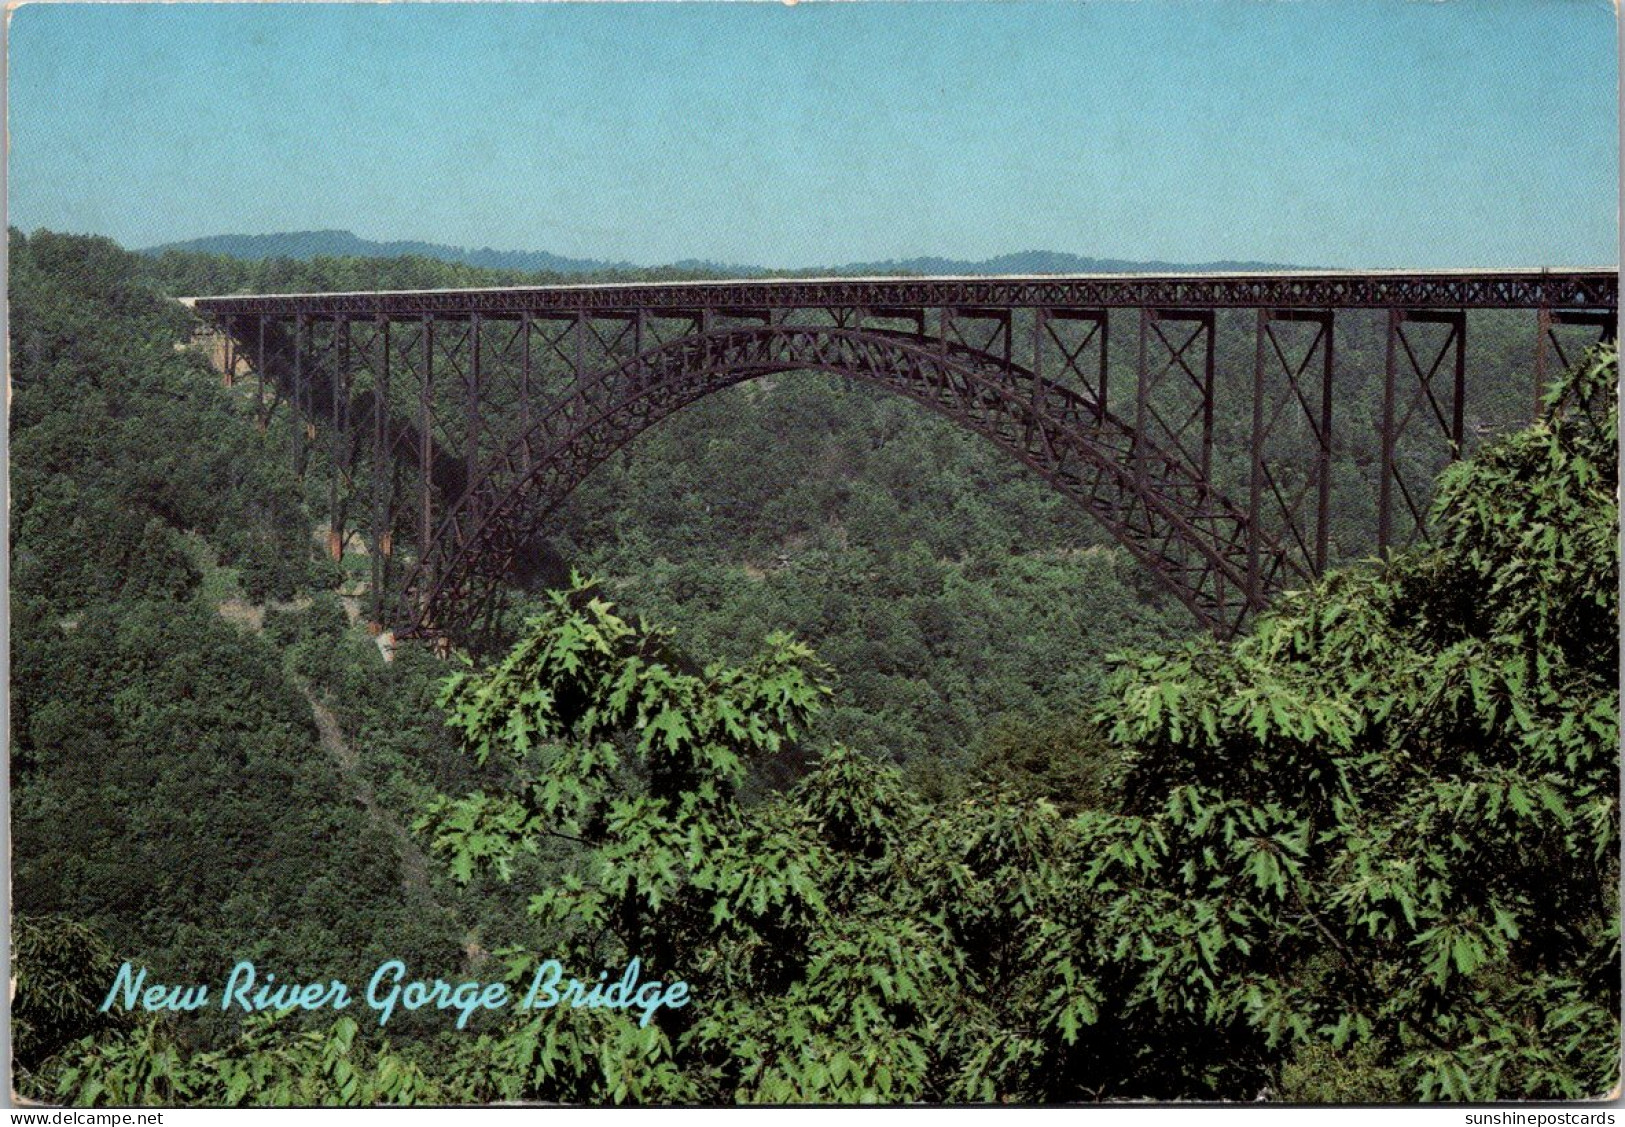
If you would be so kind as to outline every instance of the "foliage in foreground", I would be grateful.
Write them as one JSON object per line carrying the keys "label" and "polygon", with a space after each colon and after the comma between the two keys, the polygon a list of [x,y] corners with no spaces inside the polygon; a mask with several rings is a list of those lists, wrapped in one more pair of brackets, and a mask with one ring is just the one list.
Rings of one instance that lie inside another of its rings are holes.
{"label": "foliage in foreground", "polygon": [[[1616,354],[1595,352],[1565,384],[1544,421],[1455,468],[1441,485],[1436,547],[1379,570],[1346,571],[1287,601],[1248,638],[1125,662],[1105,713],[1121,762],[1105,803],[1065,817],[1052,802],[992,792],[941,805],[922,801],[891,768],[836,746],[789,792],[755,804],[740,797],[748,766],[798,740],[825,693],[823,669],[806,649],[781,636],[752,665],[694,670],[671,654],[663,634],[625,621],[589,587],[561,594],[501,665],[452,679],[445,703],[470,755],[505,772],[504,785],[435,804],[421,823],[457,875],[504,871],[545,841],[568,843],[559,879],[529,891],[538,949],[510,954],[516,967],[552,956],[582,978],[639,956],[656,976],[685,978],[695,1001],[644,1026],[623,1015],[553,1010],[448,1039],[450,1059],[420,1075],[385,1048],[360,1047],[343,1027],[277,1045],[269,1090],[230,1081],[220,1054],[178,1059],[152,1026],[84,1045],[61,1079],[63,1097],[109,1100],[105,1068],[162,1057],[168,1088],[135,1076],[118,1102],[370,1099],[629,1101],[1047,1101],[1125,1098],[1472,1100],[1600,1096],[1618,1079]],[[338,1058],[364,1079],[332,1084]]]}
{"label": "foliage in foreground", "polygon": [[1137,953],[1111,971],[1134,998],[1240,1031],[1262,1061],[1288,1060],[1285,1094],[1305,1099],[1341,1089],[1354,1071],[1362,1099],[1475,1099],[1599,1097],[1617,1082],[1619,1018],[1616,353],[1594,352],[1557,392],[1544,421],[1452,469],[1442,481],[1434,522],[1437,550],[1408,556],[1383,572],[1346,571],[1290,601],[1247,640],[1229,649],[1207,644],[1136,663],[1123,679],[1123,707],[1112,737],[1128,751],[1121,811],[1081,819],[1080,843],[1091,858],[1069,936],[1081,961],[1108,950]]}

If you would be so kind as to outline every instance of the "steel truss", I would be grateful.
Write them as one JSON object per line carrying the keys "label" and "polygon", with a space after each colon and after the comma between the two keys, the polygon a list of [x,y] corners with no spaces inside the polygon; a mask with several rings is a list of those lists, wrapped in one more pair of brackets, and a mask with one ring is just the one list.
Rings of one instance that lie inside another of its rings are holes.
{"label": "steel truss", "polygon": [[[371,560],[371,620],[409,636],[463,637],[497,612],[511,572],[540,542],[549,516],[595,466],[655,423],[714,391],[764,374],[807,370],[867,381],[907,396],[989,438],[1095,517],[1211,630],[1231,633],[1283,586],[1305,581],[1360,546],[1334,543],[1333,456],[1349,439],[1335,429],[1334,343],[1338,312],[1375,309],[1388,321],[1375,462],[1377,550],[1385,553],[1426,534],[1426,493],[1434,471],[1466,449],[1467,310],[1520,309],[1536,312],[1536,398],[1545,386],[1550,357],[1565,368],[1585,341],[1614,335],[1618,281],[1605,271],[1419,274],[764,281],[194,299],[223,330],[222,367],[228,385],[252,372],[256,417],[263,428],[288,404],[290,454],[296,473],[308,474],[322,434],[329,509],[328,549],[338,558],[359,531]],[[1251,309],[1251,412],[1246,434],[1219,434],[1220,344],[1240,334]],[[1246,450],[1241,476],[1215,481],[1215,446]],[[1112,342],[1118,381],[1131,354],[1131,390],[1113,384]]]}

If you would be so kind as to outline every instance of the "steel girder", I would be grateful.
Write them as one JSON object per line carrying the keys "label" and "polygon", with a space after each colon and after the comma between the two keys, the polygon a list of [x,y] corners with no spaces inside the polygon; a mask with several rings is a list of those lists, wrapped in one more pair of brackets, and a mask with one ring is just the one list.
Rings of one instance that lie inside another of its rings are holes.
{"label": "steel girder", "polygon": [[[1550,351],[1561,364],[1587,340],[1615,335],[1617,279],[1602,271],[1418,274],[765,281],[193,299],[225,330],[224,375],[232,383],[249,367],[261,427],[287,402],[296,472],[322,450],[329,474],[330,550],[343,551],[351,514],[363,511],[372,569],[372,620],[419,634],[462,634],[499,594],[509,564],[533,543],[547,516],[594,465],[657,421],[717,389],[770,372],[810,369],[866,380],[908,396],[990,438],[1088,510],[1213,629],[1228,633],[1284,584],[1319,574],[1329,562],[1333,445],[1349,453],[1348,435],[1333,435],[1333,330],[1338,310],[1376,309],[1388,322],[1381,416],[1371,437],[1379,552],[1425,535],[1426,481],[1465,446],[1467,309],[1514,308],[1537,312],[1537,395]],[[1256,310],[1251,429],[1222,435],[1215,430],[1215,339],[1238,332],[1244,309]],[[1107,337],[1133,357],[1131,401],[1111,410]],[[1228,459],[1228,500],[1213,480],[1215,443],[1250,446],[1240,479]],[[1122,319],[1138,317],[1139,347],[1123,349]]]}
{"label": "steel girder", "polygon": [[713,391],[762,375],[790,371],[815,371],[861,379],[898,392],[980,433],[1026,464],[1106,526],[1129,552],[1158,574],[1203,624],[1220,632],[1232,629],[1283,579],[1308,577],[1296,558],[1216,492],[1183,459],[1160,448],[1097,404],[998,355],[932,337],[873,329],[769,325],[689,334],[578,383],[491,463],[439,526],[429,549],[407,580],[404,616],[416,633],[457,633],[487,606],[515,554],[589,471],[644,430]]}
{"label": "steel girder", "polygon": [[1267,274],[1042,276],[1018,278],[807,279],[573,285],[425,291],[206,297],[191,298],[197,309],[210,314],[339,315],[508,314],[586,311],[595,314],[733,309],[886,308],[900,309],[981,308],[1289,308],[1526,309],[1617,310],[1618,275],[1615,270],[1523,270],[1519,271],[1315,272]]}

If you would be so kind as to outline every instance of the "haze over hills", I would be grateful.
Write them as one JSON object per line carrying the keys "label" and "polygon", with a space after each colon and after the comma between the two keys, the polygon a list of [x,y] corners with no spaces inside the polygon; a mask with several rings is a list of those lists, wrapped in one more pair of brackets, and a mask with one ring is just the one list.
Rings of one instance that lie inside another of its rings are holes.
{"label": "haze over hills", "polygon": [[319,257],[352,257],[383,258],[418,256],[498,270],[542,271],[560,273],[586,273],[635,268],[631,263],[568,258],[544,252],[503,251],[490,248],[465,248],[410,240],[388,241],[367,240],[343,230],[320,230],[253,235],[231,234],[200,238],[146,248],[139,253],[156,256],[170,250],[224,255],[254,261],[272,258],[307,260]]}
{"label": "haze over hills", "polygon": [[845,265],[831,271],[843,274],[1004,275],[1047,274],[1179,273],[1304,270],[1301,266],[1248,261],[1227,260],[1193,263],[1176,263],[1157,260],[1136,260],[1090,257],[1055,251],[1028,250],[975,261],[930,256]]}
{"label": "haze over hills", "polygon": [[[542,251],[518,251],[461,247],[417,241],[373,241],[340,229],[253,235],[220,235],[148,247],[140,253],[157,256],[169,250],[223,255],[246,260],[277,258],[307,260],[323,256],[381,258],[418,256],[489,269],[578,274],[640,269],[632,262],[569,258]],[[1095,273],[1269,271],[1302,269],[1284,264],[1229,260],[1198,263],[1179,263],[1090,257],[1055,251],[1029,250],[977,261],[932,256],[858,263],[795,271],[802,274],[875,275],[917,274],[924,275],[1090,274]],[[668,265],[681,271],[738,277],[751,277],[785,273],[782,269],[688,259]]]}

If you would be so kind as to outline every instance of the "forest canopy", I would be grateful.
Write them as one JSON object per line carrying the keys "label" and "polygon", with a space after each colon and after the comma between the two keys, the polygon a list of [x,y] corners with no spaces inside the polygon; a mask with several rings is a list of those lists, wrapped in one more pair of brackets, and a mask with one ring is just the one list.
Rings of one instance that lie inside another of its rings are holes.
{"label": "forest canopy", "polygon": [[[509,649],[450,665],[406,646],[387,663],[362,622],[356,571],[322,558],[313,528],[320,484],[299,480],[281,442],[190,346],[193,325],[159,285],[208,262],[142,260],[103,240],[13,233],[13,760],[19,1084],[31,1097],[82,1104],[1014,1102],[1201,1099],[1355,1102],[1596,1098],[1619,1081],[1617,352],[1601,347],[1559,381],[1537,423],[1485,445],[1440,478],[1428,543],[1379,564],[1351,564],[1286,597],[1235,642],[1196,636],[1120,555],[1018,472],[932,420],[855,390],[796,382],[709,401],[586,484],[559,521],[558,553],[589,575],[534,594]],[[653,975],[686,981],[690,1003],[637,1018],[594,1009],[482,1014],[461,1031],[429,1012],[381,1031],[346,1014],[237,1019],[100,1013],[114,970],[131,959],[166,981],[218,981],[244,956],[303,980],[334,974],[354,984],[394,957],[444,976],[521,984],[541,959],[591,976],[638,960]],[[300,264],[333,289],[385,266]],[[780,437],[777,462],[746,463],[750,431]]]}

